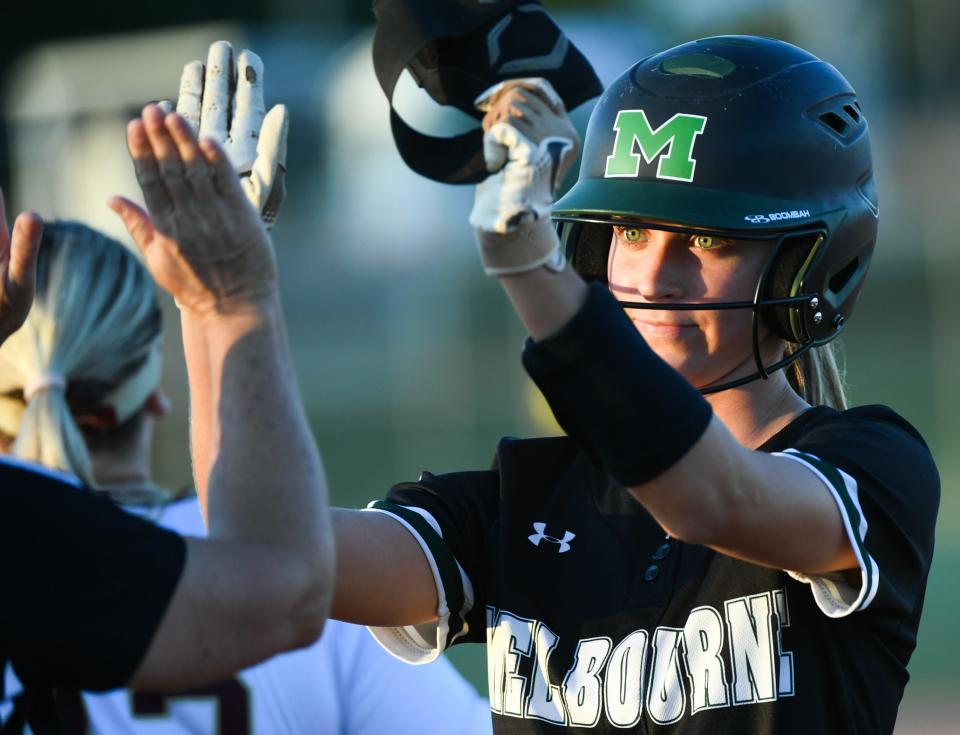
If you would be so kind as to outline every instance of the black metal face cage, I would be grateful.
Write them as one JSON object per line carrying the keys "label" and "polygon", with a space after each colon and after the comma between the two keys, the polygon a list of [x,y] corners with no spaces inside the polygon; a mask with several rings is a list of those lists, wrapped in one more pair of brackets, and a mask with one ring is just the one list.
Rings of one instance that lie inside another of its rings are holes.
{"label": "black metal face cage", "polygon": [[620,301],[621,307],[635,309],[689,311],[747,309],[752,310],[752,352],[757,371],[747,376],[719,384],[698,389],[702,395],[706,395],[741,386],[759,379],[766,380],[771,374],[788,366],[810,350],[827,343],[840,334],[844,325],[842,319],[835,323],[833,333],[820,339],[811,337],[801,342],[791,354],[769,365],[764,365],[760,349],[759,333],[763,308],[781,306],[798,310],[806,307],[815,309],[822,300],[822,293],[813,293],[770,299],[761,299],[785,243],[788,239],[807,237],[827,237],[828,233],[825,226],[775,232],[717,230],[614,217],[576,217],[554,216],[559,232],[564,222],[598,224],[613,226],[636,226],[681,233],[701,234],[734,239],[775,242],[758,279],[752,300],[708,303],[651,303]]}

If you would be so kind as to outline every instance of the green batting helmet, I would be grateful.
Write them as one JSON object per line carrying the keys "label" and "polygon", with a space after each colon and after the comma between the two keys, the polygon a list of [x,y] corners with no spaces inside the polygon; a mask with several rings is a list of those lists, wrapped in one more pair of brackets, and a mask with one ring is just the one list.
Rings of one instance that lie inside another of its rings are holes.
{"label": "green batting helmet", "polygon": [[[754,354],[758,372],[737,385],[781,368],[807,350],[830,341],[842,330],[862,287],[876,239],[878,215],[867,124],[852,87],[835,68],[796,46],[778,40],[746,36],[720,36],[687,43],[640,61],[611,84],[597,104],[588,125],[579,180],[554,206],[553,216],[560,224],[561,239],[574,266],[585,278],[606,280],[612,225],[632,224],[771,242],[770,255],[751,301],[702,304],[623,303],[628,308],[684,309],[749,308],[754,312]],[[761,322],[782,338],[797,345],[792,355],[771,365],[763,365],[759,353],[758,327]]]}

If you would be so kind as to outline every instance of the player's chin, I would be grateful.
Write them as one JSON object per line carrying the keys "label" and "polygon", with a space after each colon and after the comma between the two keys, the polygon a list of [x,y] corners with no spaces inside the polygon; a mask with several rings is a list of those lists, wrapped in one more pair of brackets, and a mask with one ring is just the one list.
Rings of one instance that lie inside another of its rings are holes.
{"label": "player's chin", "polygon": [[727,381],[733,373],[739,373],[746,365],[736,359],[730,360],[723,359],[723,355],[713,353],[699,345],[690,346],[681,344],[657,344],[651,341],[650,345],[662,359],[697,389],[704,389]]}
{"label": "player's chin", "polygon": [[690,350],[679,349],[674,345],[658,345],[651,342],[650,345],[658,355],[665,362],[689,382],[696,387],[709,381],[714,371],[709,370],[709,361],[698,354],[691,354]]}
{"label": "player's chin", "polygon": [[706,341],[702,332],[694,327],[657,326],[653,328],[635,323],[639,333],[654,352],[672,367],[685,376],[701,371],[704,366],[709,363]]}

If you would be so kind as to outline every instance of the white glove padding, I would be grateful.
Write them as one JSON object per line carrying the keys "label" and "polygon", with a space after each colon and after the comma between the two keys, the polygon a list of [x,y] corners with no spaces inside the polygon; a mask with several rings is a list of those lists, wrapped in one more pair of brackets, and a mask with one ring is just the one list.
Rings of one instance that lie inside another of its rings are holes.
{"label": "white glove padding", "polygon": [[485,270],[490,275],[503,275],[533,270],[543,265],[562,269],[564,260],[559,252],[559,242],[548,220],[556,189],[576,157],[579,146],[579,138],[564,109],[562,101],[547,80],[539,78],[505,81],[486,91],[477,101],[477,107],[487,113],[485,119],[484,154],[490,176],[478,185],[470,222],[475,229]]}
{"label": "white glove padding", "polygon": [[244,192],[269,229],[275,221],[285,193],[284,179],[289,121],[285,105],[275,105],[266,115],[263,91],[263,63],[255,53],[245,49],[240,53],[235,68],[231,44],[220,40],[210,46],[206,67],[198,60],[188,63],[184,68],[180,83],[177,111],[201,136],[214,138],[223,148],[241,179]]}

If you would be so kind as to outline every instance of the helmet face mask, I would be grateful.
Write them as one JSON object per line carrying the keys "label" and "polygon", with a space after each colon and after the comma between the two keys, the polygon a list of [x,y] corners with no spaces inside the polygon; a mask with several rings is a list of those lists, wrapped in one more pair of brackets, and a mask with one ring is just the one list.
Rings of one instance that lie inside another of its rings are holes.
{"label": "helmet face mask", "polygon": [[[578,184],[553,207],[561,239],[572,264],[586,279],[605,281],[612,226],[633,225],[673,231],[769,242],[770,254],[751,301],[699,304],[622,302],[626,308],[689,310],[741,308],[753,310],[753,343],[756,374],[703,390],[710,393],[769,376],[815,346],[826,344],[841,332],[863,285],[877,233],[877,211],[867,126],[852,88],[834,68],[791,44],[764,38],[736,36],[698,40],[644,59],[612,83],[595,108],[587,130]],[[790,357],[765,365],[759,351],[760,324],[795,347]]]}

